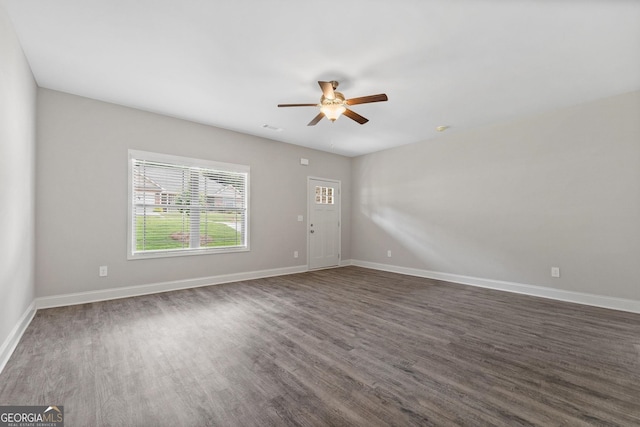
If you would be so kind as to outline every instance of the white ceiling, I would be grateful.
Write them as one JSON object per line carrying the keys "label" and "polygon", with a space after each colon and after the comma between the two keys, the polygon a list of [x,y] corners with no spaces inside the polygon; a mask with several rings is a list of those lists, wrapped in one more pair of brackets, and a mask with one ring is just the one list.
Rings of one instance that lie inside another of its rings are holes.
{"label": "white ceiling", "polygon": [[[434,129],[440,125],[449,125],[451,133],[612,95],[640,89],[640,1],[632,0],[349,0],[325,3],[295,0],[0,0],[11,18],[39,86],[327,151],[352,156],[441,136]],[[346,98],[386,92],[389,102],[353,106],[353,110],[371,120],[363,126],[343,116],[333,124],[325,119],[313,128],[305,126],[317,113],[316,108],[276,108],[277,103],[318,103],[321,93],[317,80],[338,80]],[[262,128],[264,124],[284,129],[278,132]]]}

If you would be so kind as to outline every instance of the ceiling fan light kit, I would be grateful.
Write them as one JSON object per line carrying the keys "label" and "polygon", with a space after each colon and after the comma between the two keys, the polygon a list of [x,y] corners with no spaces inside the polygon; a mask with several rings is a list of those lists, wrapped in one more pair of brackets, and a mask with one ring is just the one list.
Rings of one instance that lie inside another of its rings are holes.
{"label": "ceiling fan light kit", "polygon": [[334,122],[341,115],[346,111],[346,107],[344,105],[337,103],[333,103],[331,104],[325,104],[320,107],[320,111],[331,121]]}
{"label": "ceiling fan light kit", "polygon": [[362,97],[349,99],[345,99],[344,95],[336,90],[339,83],[335,81],[326,82],[322,81],[317,81],[323,93],[318,104],[279,104],[278,107],[290,107],[313,106],[320,108],[320,113],[312,120],[308,124],[308,126],[315,126],[323,117],[327,117],[332,123],[343,114],[362,125],[369,120],[346,107],[348,106],[374,102],[388,101],[387,94],[381,94]]}

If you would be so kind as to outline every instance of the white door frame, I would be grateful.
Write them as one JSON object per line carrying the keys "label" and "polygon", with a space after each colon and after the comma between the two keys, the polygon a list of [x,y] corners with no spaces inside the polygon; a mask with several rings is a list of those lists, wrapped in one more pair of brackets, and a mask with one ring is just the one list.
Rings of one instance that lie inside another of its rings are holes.
{"label": "white door frame", "polygon": [[310,224],[311,202],[311,194],[309,190],[311,180],[319,180],[334,183],[337,185],[338,195],[340,201],[338,209],[338,220],[339,224],[338,241],[338,266],[340,266],[342,259],[341,239],[342,231],[342,221],[341,217],[342,209],[341,186],[341,180],[326,178],[315,176],[307,176],[307,204],[307,224],[306,228],[307,244],[307,270],[311,270],[310,266],[311,260]]}

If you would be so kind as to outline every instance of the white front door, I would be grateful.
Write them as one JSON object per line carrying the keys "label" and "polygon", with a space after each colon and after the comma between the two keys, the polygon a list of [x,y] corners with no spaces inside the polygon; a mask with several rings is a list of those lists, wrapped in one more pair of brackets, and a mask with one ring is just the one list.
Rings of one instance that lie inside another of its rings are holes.
{"label": "white front door", "polygon": [[309,213],[308,217],[309,269],[314,269],[338,266],[340,262],[340,182],[313,178],[308,178],[308,193]]}

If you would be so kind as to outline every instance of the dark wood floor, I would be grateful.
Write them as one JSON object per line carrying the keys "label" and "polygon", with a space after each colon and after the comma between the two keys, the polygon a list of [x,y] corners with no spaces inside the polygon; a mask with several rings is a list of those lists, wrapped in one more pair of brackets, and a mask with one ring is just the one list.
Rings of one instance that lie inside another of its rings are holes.
{"label": "dark wood floor", "polygon": [[119,300],[38,311],[0,378],[0,404],[64,405],[67,426],[136,426],[401,425],[504,425],[640,425],[640,315],[577,305],[353,267],[349,267]]}

